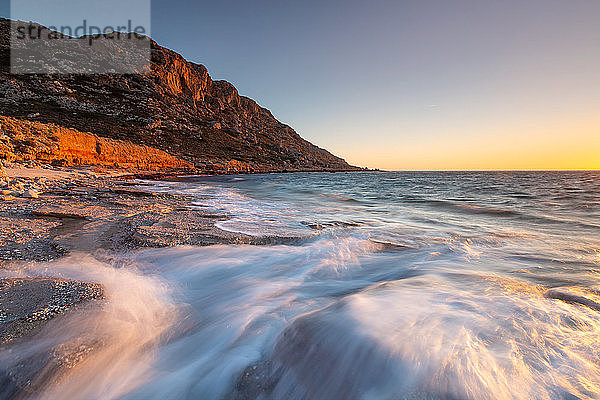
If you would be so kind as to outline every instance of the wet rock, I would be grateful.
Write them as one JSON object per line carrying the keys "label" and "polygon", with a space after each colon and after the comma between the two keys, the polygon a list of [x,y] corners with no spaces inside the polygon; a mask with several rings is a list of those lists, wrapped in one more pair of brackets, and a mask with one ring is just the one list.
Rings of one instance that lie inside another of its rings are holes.
{"label": "wet rock", "polygon": [[[226,215],[192,207],[193,198],[185,196],[156,192],[124,180],[82,175],[75,180],[73,170],[71,176],[47,179],[42,189],[44,196],[39,199],[8,196],[0,198],[0,269],[6,263],[18,260],[35,261],[49,261],[63,256],[71,251],[93,252],[100,249],[119,252],[142,247],[161,247],[177,245],[209,245],[223,243],[248,243],[262,245],[288,242],[298,238],[267,237],[255,238],[241,234],[223,231],[215,226],[216,222],[225,219]],[[41,187],[39,180],[24,181],[27,190]]]}
{"label": "wet rock", "polygon": [[28,198],[35,198],[35,199],[39,198],[40,193],[37,191],[32,189],[28,189],[30,190],[26,190],[23,194],[23,197]]}
{"label": "wet rock", "polygon": [[272,361],[265,360],[249,366],[245,369],[239,377],[235,385],[234,390],[228,397],[237,400],[250,400],[264,398],[269,398],[278,381],[281,377],[281,371],[275,367]]}
{"label": "wet rock", "polygon": [[0,279],[0,344],[24,335],[59,314],[64,312],[75,305],[88,300],[102,298],[104,294],[101,285],[94,283],[60,279],[26,278],[16,278],[12,279]]}
{"label": "wet rock", "polygon": [[556,288],[548,290],[544,295],[547,298],[559,300],[566,303],[584,306],[600,312],[600,296],[597,292],[582,288],[571,288],[567,287],[565,288]]}
{"label": "wet rock", "polygon": [[111,189],[110,192],[112,193],[129,195],[137,197],[156,197],[158,194],[155,192],[151,192],[142,190],[130,189]]}
{"label": "wet rock", "polygon": [[5,399],[11,399],[16,397],[21,390],[13,380],[11,375],[10,371],[0,370],[0,398]]}
{"label": "wet rock", "polygon": [[36,210],[32,210],[32,214],[36,216],[43,217],[48,217],[57,218],[64,219],[62,218],[74,219],[78,219],[85,220],[89,218],[85,215],[79,214],[74,212],[64,211],[59,208],[53,207],[46,207]]}

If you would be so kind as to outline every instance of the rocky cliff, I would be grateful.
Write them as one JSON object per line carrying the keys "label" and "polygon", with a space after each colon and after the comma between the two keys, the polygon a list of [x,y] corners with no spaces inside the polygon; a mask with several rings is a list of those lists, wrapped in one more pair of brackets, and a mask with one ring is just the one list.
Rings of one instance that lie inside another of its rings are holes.
{"label": "rocky cliff", "polygon": [[278,121],[269,111],[250,99],[240,95],[234,86],[225,81],[213,81],[204,66],[187,61],[180,55],[153,42],[150,72],[141,74],[69,75],[13,75],[9,73],[9,20],[0,20],[0,114],[56,125],[105,137],[157,148],[192,163],[201,170],[221,172],[303,171],[324,170],[351,170],[356,169],[341,159],[301,138],[292,128]]}
{"label": "rocky cliff", "polygon": [[11,161],[22,161],[33,160],[62,165],[77,165],[81,164],[102,165],[148,171],[177,170],[193,170],[194,166],[189,162],[179,159],[160,150],[146,146],[137,145],[127,142],[101,137],[52,124],[18,120],[10,117],[0,116],[0,159]]}

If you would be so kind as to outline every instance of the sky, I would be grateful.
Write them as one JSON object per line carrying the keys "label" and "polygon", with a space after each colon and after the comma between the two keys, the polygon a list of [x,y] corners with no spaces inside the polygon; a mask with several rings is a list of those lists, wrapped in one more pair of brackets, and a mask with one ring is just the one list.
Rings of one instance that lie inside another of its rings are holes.
{"label": "sky", "polygon": [[154,0],[151,4],[151,32],[155,41],[182,54],[186,59],[206,65],[213,79],[227,79],[241,92],[272,111],[277,119],[292,126],[301,136],[356,165],[392,170],[451,170],[600,169],[600,0],[428,0],[228,1]]}

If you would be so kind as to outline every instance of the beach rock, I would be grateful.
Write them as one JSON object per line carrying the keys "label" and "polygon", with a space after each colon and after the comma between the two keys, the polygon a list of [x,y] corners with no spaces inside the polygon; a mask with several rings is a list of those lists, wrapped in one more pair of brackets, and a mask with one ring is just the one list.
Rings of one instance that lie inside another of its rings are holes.
{"label": "beach rock", "polygon": [[45,278],[14,278],[10,279],[0,279],[0,342],[3,346],[3,350],[0,354],[0,399],[39,398],[46,385],[53,383],[54,378],[59,379],[62,374],[76,367],[94,347],[94,343],[77,338],[57,345],[48,340],[43,343],[37,342],[35,351],[21,351],[31,347],[30,343],[20,339],[33,334],[52,319],[86,302],[104,297],[103,289],[99,284],[72,280]]}
{"label": "beach rock", "polygon": [[65,218],[70,219],[76,219],[85,220],[89,217],[76,212],[71,209],[62,209],[58,207],[44,207],[37,210],[33,210],[32,213],[33,215],[41,217],[47,217],[63,219]]}
{"label": "beach rock", "polygon": [[88,300],[102,298],[104,295],[102,287],[98,283],[93,283],[70,280],[46,278],[12,278],[10,279],[0,279],[0,343],[22,336],[47,321],[64,312],[75,305]]}
{"label": "beach rock", "polygon": [[35,199],[39,198],[39,194],[41,194],[37,191],[32,189],[28,189],[30,190],[26,190],[23,194],[23,197],[28,198],[35,198]]}
{"label": "beach rock", "polygon": [[15,180],[14,180],[10,182],[10,186],[9,187],[14,191],[20,191],[24,190],[24,186],[22,182]]}
{"label": "beach rock", "polygon": [[594,291],[584,288],[561,287],[548,290],[544,295],[547,298],[559,300],[568,303],[581,305],[600,312],[600,294]]}

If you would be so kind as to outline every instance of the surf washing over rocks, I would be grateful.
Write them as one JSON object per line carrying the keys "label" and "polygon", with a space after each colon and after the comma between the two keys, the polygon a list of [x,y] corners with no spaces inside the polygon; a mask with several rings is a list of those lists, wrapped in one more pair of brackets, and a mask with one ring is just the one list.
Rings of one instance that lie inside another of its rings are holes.
{"label": "surf washing over rocks", "polygon": [[[136,399],[340,399],[590,399],[600,397],[600,356],[596,349],[600,336],[600,203],[600,174],[590,173],[366,173],[296,174],[194,178],[155,184],[154,190],[193,194],[198,208],[226,212],[230,218],[218,224],[222,229],[283,240],[278,244],[261,246],[243,245],[185,246],[136,251],[115,256],[79,253],[57,261],[26,264],[19,271],[20,276],[54,276],[100,282],[104,285],[105,299],[82,312],[73,312],[49,323],[34,339],[0,355],[0,362],[26,377],[28,363],[35,359],[53,360],[32,382],[44,390],[18,393],[22,398],[47,398],[58,395],[75,399],[97,394],[103,398]],[[52,349],[77,348],[85,360],[73,369],[52,367],[57,361]]]}

